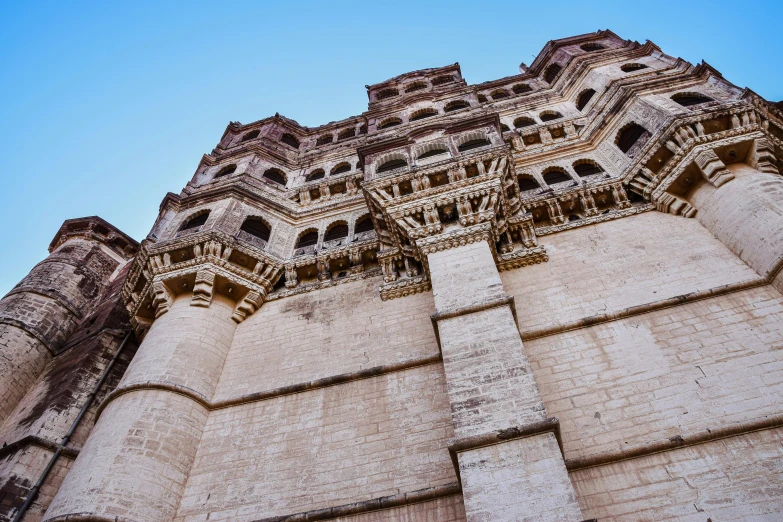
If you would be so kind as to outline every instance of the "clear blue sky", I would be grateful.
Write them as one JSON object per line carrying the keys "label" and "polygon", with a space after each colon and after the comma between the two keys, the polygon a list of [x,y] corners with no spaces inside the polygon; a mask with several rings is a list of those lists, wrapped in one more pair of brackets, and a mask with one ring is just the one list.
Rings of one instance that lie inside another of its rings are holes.
{"label": "clear blue sky", "polygon": [[363,112],[367,101],[364,86],[408,71],[459,62],[469,84],[516,74],[520,61],[529,64],[548,40],[607,28],[628,39],[656,42],[667,53],[697,63],[703,59],[722,72],[727,79],[774,101],[783,100],[783,1],[636,2],[508,2],[474,1],[469,2],[223,2],[207,3],[141,2],[3,2],[0,8],[0,145],[4,162],[0,198],[0,296],[4,294],[46,255],[46,247],[64,219],[98,214],[136,239],[144,238],[156,216],[159,203],[167,191],[178,192],[191,177],[201,157],[215,146],[229,120],[250,122],[278,112],[311,127]]}

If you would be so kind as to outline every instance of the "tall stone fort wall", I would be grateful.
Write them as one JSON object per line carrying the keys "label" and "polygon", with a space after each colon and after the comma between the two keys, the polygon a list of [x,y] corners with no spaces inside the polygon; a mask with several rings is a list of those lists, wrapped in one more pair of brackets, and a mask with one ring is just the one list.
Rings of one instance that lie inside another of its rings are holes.
{"label": "tall stone fort wall", "polygon": [[69,220],[59,229],[44,260],[0,302],[0,520],[49,521],[495,521],[782,520],[783,503],[783,112],[750,90],[737,88],[706,63],[694,65],[665,54],[654,44],[626,41],[607,30],[549,42],[534,61],[514,76],[468,86],[456,65],[410,72],[369,87],[367,112],[313,129],[279,115],[249,124],[231,123],[180,194],[166,194],[151,233],[140,244],[98,217]]}

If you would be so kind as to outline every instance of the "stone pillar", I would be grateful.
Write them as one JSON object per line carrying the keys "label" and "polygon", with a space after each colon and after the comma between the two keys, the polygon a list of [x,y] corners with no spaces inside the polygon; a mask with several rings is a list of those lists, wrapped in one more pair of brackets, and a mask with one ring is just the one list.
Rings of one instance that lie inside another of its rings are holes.
{"label": "stone pillar", "polygon": [[505,292],[490,249],[487,231],[480,240],[438,251],[443,245],[426,249],[436,309],[434,316],[443,357],[455,435],[449,446],[461,480],[468,521],[582,521],[582,516],[564,462],[558,441],[557,420],[548,418],[517,328],[512,300]]}
{"label": "stone pillar", "polygon": [[207,402],[211,400],[223,368],[224,361],[230,347],[237,322],[232,319],[236,303],[217,294],[212,296],[205,307],[203,295],[194,302],[192,293],[170,299],[168,309],[155,320],[121,382],[103,404],[99,419],[43,520],[87,519],[104,520],[173,520],[208,416]]}
{"label": "stone pillar", "polygon": [[31,270],[29,274],[0,301],[0,426],[33,384],[53,355],[59,351],[78,323],[96,302],[109,279],[123,260],[119,255],[102,246],[99,241],[94,241],[82,236],[68,238],[51,251],[50,255]]}
{"label": "stone pillar", "polygon": [[777,289],[783,292],[783,275],[780,267],[783,262],[783,176],[777,173],[763,172],[742,162],[725,167],[734,178],[716,187],[704,180],[687,198],[696,211],[696,218],[722,242],[761,276],[771,278]]}

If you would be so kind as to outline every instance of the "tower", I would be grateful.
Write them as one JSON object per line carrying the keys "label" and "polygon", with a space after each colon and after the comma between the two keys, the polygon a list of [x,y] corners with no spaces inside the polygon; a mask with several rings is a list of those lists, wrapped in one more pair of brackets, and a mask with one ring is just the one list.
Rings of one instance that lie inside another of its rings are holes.
{"label": "tower", "polygon": [[407,73],[367,87],[367,112],[313,129],[279,115],[245,125],[233,121],[180,194],[166,194],[153,228],[122,272],[120,295],[139,346],[122,377],[105,386],[94,412],[96,420],[42,520],[320,520],[557,521],[664,519],[742,520],[783,515],[776,460],[781,456],[783,365],[783,177],[783,113],[748,89],[737,88],[706,63],[694,65],[665,54],[655,44],[625,41],[609,30],[552,41],[521,74],[475,85],[465,82],[458,64]]}

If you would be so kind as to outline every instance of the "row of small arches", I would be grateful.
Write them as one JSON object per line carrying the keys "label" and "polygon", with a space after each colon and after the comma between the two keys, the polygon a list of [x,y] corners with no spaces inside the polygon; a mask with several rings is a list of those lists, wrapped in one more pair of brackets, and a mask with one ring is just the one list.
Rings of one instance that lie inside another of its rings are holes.
{"label": "row of small arches", "polygon": [[[395,97],[400,95],[400,89],[396,88],[387,88],[378,92],[375,99],[379,101]],[[409,84],[404,87],[404,92],[409,93],[419,91],[428,88],[427,82],[419,80]],[[442,75],[434,78],[431,83],[434,87],[455,81],[454,75]]]}
{"label": "row of small arches", "polygon": [[[629,154],[637,143],[642,141],[641,145],[652,135],[647,129],[635,122],[631,122],[620,129],[616,136],[615,143],[624,153]],[[677,103],[685,107],[689,107],[714,101],[713,99],[700,93],[686,93],[674,94],[671,99]]]}
{"label": "row of small arches", "polygon": [[[325,242],[347,238],[349,233],[348,223],[344,220],[340,220],[329,225],[324,233],[323,240]],[[300,249],[318,244],[319,234],[317,229],[312,228],[304,231],[298,236],[295,248]],[[366,214],[357,218],[354,227],[354,235],[375,230],[370,215]]]}
{"label": "row of small arches", "polygon": [[[332,168],[330,172],[330,176],[334,176],[345,173],[350,172],[352,167],[348,162],[341,162],[336,165]],[[324,168],[317,168],[308,174],[305,179],[306,183],[324,178],[326,174]]]}
{"label": "row of small arches", "polygon": [[[572,176],[562,167],[550,167],[542,172],[542,179],[546,185],[551,186],[570,181],[576,182]],[[583,178],[592,175],[605,173],[604,169],[597,162],[587,159],[575,161],[572,167],[579,178]],[[519,188],[521,192],[542,189],[541,185],[534,176],[527,174],[523,174],[518,177]]]}
{"label": "row of small arches", "polygon": [[[429,107],[427,108],[423,108],[413,112],[409,118],[409,121],[415,121],[439,115],[439,112],[434,108]],[[466,100],[459,99],[448,103],[444,107],[444,112],[447,113],[470,107],[470,103]],[[402,118],[396,116],[383,119],[376,127],[381,130],[403,124]]]}
{"label": "row of small arches", "polygon": [[[283,171],[277,168],[269,168],[264,172],[262,178],[277,185],[285,186],[287,183],[287,176]],[[237,164],[229,164],[220,169],[214,177],[216,179],[228,176],[234,173],[237,169]]]}
{"label": "row of small arches", "polygon": [[[491,141],[483,134],[472,134],[465,137],[457,146],[458,152],[464,152],[491,145]],[[404,155],[400,153],[394,153],[379,162],[376,172],[381,173],[387,172],[408,166],[408,162]],[[431,158],[443,155],[444,156],[451,154],[448,145],[441,143],[426,146],[414,158],[420,160]]]}
{"label": "row of small arches", "polygon": [[[544,70],[544,80],[551,85],[563,69],[562,65],[556,63],[552,63]],[[620,68],[624,73],[629,73],[648,68],[647,65],[639,63],[629,63],[621,66]],[[603,49],[603,47],[598,44],[594,44],[590,51]],[[586,44],[581,47],[584,49],[590,44]]]}
{"label": "row of small arches", "polygon": [[[240,230],[260,239],[264,241],[268,241],[271,234],[271,228],[268,223],[259,217],[252,216],[245,219]],[[202,227],[206,222],[210,214],[210,210],[203,210],[188,218],[179,230],[190,230]]]}
{"label": "row of small arches", "polygon": [[[289,133],[283,133],[281,136],[280,141],[285,144],[296,149],[300,148],[300,141],[293,135]],[[259,137],[260,133],[260,129],[256,129],[248,132],[244,134],[240,140],[240,143],[244,143],[250,141]]]}
{"label": "row of small arches", "polygon": [[[271,234],[271,227],[265,220],[256,216],[252,216],[245,219],[239,230],[265,242],[269,241]],[[346,238],[349,233],[348,222],[341,220],[328,225],[323,238],[325,242]],[[301,233],[297,239],[296,248],[302,248],[318,244],[319,232],[315,229],[307,229]],[[188,219],[179,230],[186,230],[197,229],[204,225],[208,218],[210,210],[202,211]],[[354,226],[354,235],[375,230],[369,214],[365,214],[356,220]]]}

